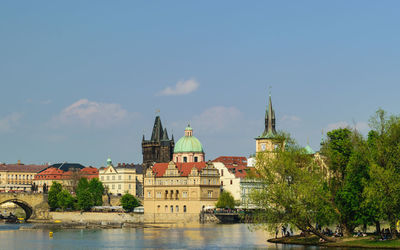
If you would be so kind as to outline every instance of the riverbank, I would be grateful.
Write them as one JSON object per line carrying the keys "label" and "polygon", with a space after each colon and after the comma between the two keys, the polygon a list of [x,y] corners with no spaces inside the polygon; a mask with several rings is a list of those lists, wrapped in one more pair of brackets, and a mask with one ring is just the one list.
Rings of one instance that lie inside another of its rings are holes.
{"label": "riverbank", "polygon": [[328,247],[342,247],[362,248],[385,249],[400,249],[400,239],[394,240],[386,240],[384,241],[376,240],[373,236],[361,237],[339,238],[336,242],[320,242],[319,237],[312,235],[314,236],[309,236],[305,237],[299,236],[286,237],[274,239],[269,239],[268,242],[273,243],[285,244],[298,245],[308,245]]}

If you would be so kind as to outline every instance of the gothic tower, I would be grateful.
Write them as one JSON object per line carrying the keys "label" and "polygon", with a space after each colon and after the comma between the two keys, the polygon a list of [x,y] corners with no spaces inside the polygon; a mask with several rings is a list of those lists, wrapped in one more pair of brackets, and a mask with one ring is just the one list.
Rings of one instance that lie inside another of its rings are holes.
{"label": "gothic tower", "polygon": [[143,164],[146,168],[150,166],[155,162],[158,163],[164,162],[168,162],[172,160],[172,158],[174,147],[174,141],[173,134],[171,139],[169,139],[168,134],[166,128],[163,129],[160,117],[156,116],[152,132],[151,139],[149,140],[145,140],[145,136],[143,134],[142,145]]}

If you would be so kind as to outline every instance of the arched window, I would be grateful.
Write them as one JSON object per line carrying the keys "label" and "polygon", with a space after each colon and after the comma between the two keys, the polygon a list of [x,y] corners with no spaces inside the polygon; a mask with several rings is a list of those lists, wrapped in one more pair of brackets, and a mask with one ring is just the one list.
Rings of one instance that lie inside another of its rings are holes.
{"label": "arched window", "polygon": [[176,213],[180,212],[179,211],[179,207],[180,206],[176,205]]}
{"label": "arched window", "polygon": [[170,206],[171,213],[173,213],[173,205]]}
{"label": "arched window", "polygon": [[185,162],[186,164],[187,160],[187,157],[185,157],[187,156],[183,157],[183,162]]}
{"label": "arched window", "polygon": [[168,212],[168,207],[169,206],[165,205],[165,212]]}
{"label": "arched window", "polygon": [[198,156],[194,157],[194,162],[198,162],[198,157],[196,157]]}
{"label": "arched window", "polygon": [[186,213],[187,212],[186,205],[184,205],[183,208],[183,212]]}

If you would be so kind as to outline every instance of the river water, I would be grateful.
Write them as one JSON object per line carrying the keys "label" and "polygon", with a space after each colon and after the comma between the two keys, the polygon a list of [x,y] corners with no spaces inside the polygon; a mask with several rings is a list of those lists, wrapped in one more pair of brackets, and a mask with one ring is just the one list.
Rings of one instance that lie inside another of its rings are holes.
{"label": "river water", "polygon": [[272,237],[263,231],[257,230],[249,230],[248,225],[244,224],[233,224],[199,225],[163,228],[134,228],[112,229],[65,229],[53,231],[53,238],[49,237],[50,229],[31,229],[25,224],[22,228],[18,225],[2,224],[0,227],[0,249],[66,249],[70,250],[75,249],[139,249],[143,248],[152,249],[231,249],[239,248],[244,249],[319,249],[316,247],[308,247],[289,245],[280,245],[269,243],[265,240]]}

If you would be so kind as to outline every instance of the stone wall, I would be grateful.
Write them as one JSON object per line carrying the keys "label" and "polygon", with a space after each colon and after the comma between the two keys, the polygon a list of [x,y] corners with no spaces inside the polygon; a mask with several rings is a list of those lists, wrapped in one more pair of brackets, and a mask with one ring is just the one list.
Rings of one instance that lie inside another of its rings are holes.
{"label": "stone wall", "polygon": [[62,222],[80,222],[95,223],[104,222],[123,223],[127,222],[132,223],[144,223],[144,218],[143,214],[137,213],[131,213],[109,212],[50,212],[49,214],[52,220],[59,220]]}
{"label": "stone wall", "polygon": [[147,223],[199,223],[200,221],[200,214],[198,213],[145,213],[144,216],[144,222]]}

